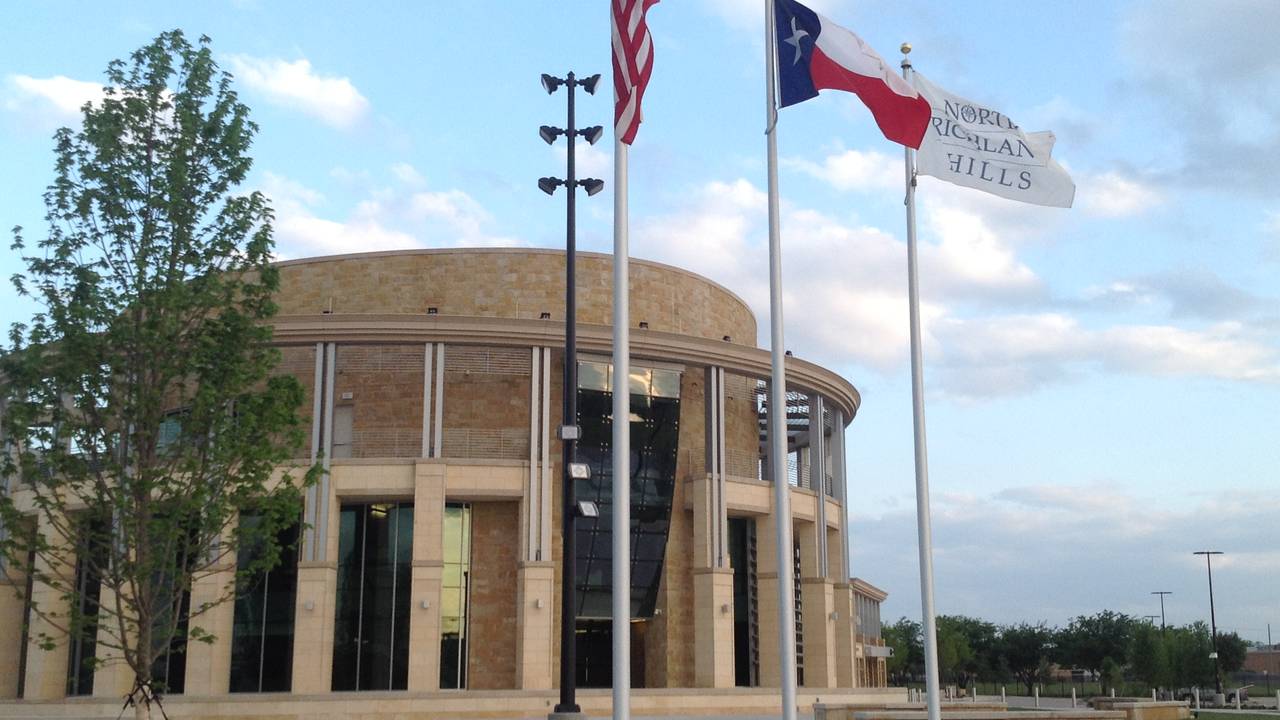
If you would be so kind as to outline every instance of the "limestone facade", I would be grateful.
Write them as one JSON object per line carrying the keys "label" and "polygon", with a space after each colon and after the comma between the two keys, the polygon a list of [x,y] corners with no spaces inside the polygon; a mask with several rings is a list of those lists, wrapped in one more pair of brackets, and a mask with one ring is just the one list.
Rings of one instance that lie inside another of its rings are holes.
{"label": "limestone facade", "polygon": [[[407,693],[440,689],[445,566],[442,536],[446,503],[465,504],[471,515],[466,689],[547,691],[557,686],[560,586],[560,440],[563,351],[564,253],[539,250],[443,250],[378,253],[283,262],[276,329],[282,372],[296,376],[307,392],[302,412],[313,425],[310,445],[295,452],[298,467],[317,461],[328,471],[308,496],[295,602],[291,693],[325,695],[332,685],[341,508],[358,503],[413,503]],[[731,688],[743,663],[754,663],[754,685],[778,685],[776,605],[781,577],[774,544],[773,490],[761,452],[769,353],[755,346],[756,322],[746,304],[727,289],[686,271],[655,263],[631,261],[631,319],[633,366],[679,374],[678,438],[665,549],[653,612],[633,624],[633,677],[644,688]],[[793,589],[802,607],[804,688],[851,688],[877,684],[861,644],[874,642],[857,624],[860,586],[850,583],[842,434],[861,401],[853,386],[833,372],[798,358],[788,358],[788,418],[806,417],[789,441],[791,512],[798,570]],[[59,699],[65,694],[66,653],[22,646],[23,606],[2,586],[0,602],[0,699],[17,697],[20,677],[26,699]],[[608,363],[612,293],[609,255],[578,254],[580,361]],[[187,667],[188,696],[227,695],[233,615],[229,605],[204,621],[218,641],[192,649]],[[726,527],[730,518],[751,524],[752,650],[739,647],[734,573]],[[98,694],[112,698],[129,679],[109,674],[110,664],[99,670]]]}

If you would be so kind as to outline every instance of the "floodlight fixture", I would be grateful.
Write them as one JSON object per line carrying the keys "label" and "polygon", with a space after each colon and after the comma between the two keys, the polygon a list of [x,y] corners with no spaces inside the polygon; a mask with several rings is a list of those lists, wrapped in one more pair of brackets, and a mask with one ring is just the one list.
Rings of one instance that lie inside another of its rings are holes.
{"label": "floodlight fixture", "polygon": [[553,144],[558,137],[565,133],[562,129],[546,125],[544,125],[539,127],[539,136],[549,145]]}
{"label": "floodlight fixture", "polygon": [[584,480],[589,479],[591,474],[590,467],[587,463],[575,462],[568,465],[570,476],[576,480]]}
{"label": "floodlight fixture", "polygon": [[541,81],[542,85],[548,94],[554,93],[565,82],[561,79],[545,73],[541,75]]}
{"label": "floodlight fixture", "polygon": [[599,510],[598,505],[593,501],[585,500],[581,500],[576,502],[578,515],[583,518],[594,519],[599,517]]}
{"label": "floodlight fixture", "polygon": [[538,188],[548,195],[552,195],[559,186],[564,184],[563,181],[553,177],[543,177],[538,180]]}
{"label": "floodlight fixture", "polygon": [[591,178],[586,178],[578,181],[579,186],[583,187],[589,196],[593,196],[599,193],[604,188],[604,181],[599,179]]}
{"label": "floodlight fixture", "polygon": [[598,125],[596,126],[592,126],[578,131],[581,136],[586,139],[589,144],[594,145],[600,140],[603,134],[603,127]]}
{"label": "floodlight fixture", "polygon": [[581,85],[586,92],[593,95],[596,89],[598,83],[601,77],[601,75],[597,73],[583,80],[578,81],[578,84]]}

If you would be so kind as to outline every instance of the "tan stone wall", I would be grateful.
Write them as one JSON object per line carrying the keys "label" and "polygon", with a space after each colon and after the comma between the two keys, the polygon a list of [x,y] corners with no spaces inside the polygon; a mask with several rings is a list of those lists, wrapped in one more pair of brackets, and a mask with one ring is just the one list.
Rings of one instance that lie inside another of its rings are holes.
{"label": "tan stone wall", "polygon": [[445,348],[446,365],[443,411],[443,457],[522,459],[529,458],[530,378],[531,350],[524,348],[490,348],[452,345]]}
{"label": "tan stone wall", "polygon": [[472,503],[472,542],[469,637],[468,689],[512,689],[516,687],[517,631],[516,593],[518,552],[516,543],[511,542],[512,529],[518,526],[518,503]]}
{"label": "tan stone wall", "polygon": [[[421,452],[422,414],[424,382],[424,345],[339,345],[337,349],[334,407],[353,406],[353,437],[351,457],[419,457]],[[345,393],[351,393],[351,399],[343,399]]]}
{"label": "tan stone wall", "polygon": [[278,376],[291,375],[297,379],[304,391],[304,398],[297,410],[299,416],[302,420],[302,427],[304,434],[303,442],[293,450],[292,458],[310,458],[310,440],[315,388],[315,345],[306,346],[287,346],[278,348],[281,354],[280,361],[272,373]]}
{"label": "tan stone wall", "polygon": [[[518,249],[467,249],[369,254],[287,262],[280,265],[281,289],[277,297],[281,315],[316,315],[330,309],[334,314],[425,314],[428,307],[436,307],[441,315],[535,318],[549,311],[553,320],[564,320],[564,255],[558,251]],[[631,317],[635,323],[647,322],[650,329],[717,339],[728,334],[734,343],[755,345],[756,322],[747,306],[732,293],[706,279],[669,266],[634,260],[630,261]],[[578,253],[578,322],[610,325],[612,314],[612,258],[606,254]]]}
{"label": "tan stone wall", "polygon": [[23,596],[26,585],[25,580],[18,573],[9,570],[14,575],[13,582],[0,578],[0,628],[4,628],[0,635],[0,699],[16,697],[17,692],[22,639],[22,628],[24,621],[25,602]]}
{"label": "tan stone wall", "polygon": [[758,477],[759,439],[759,424],[755,389],[758,381],[754,378],[726,373],[725,392],[725,429],[726,461],[728,474],[754,479]]}

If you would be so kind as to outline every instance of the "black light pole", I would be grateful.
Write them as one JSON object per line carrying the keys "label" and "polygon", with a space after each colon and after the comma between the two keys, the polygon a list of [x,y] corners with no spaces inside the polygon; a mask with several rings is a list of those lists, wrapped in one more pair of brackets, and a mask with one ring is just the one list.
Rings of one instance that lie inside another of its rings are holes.
{"label": "black light pole", "polygon": [[1218,651],[1212,580],[1211,556],[1224,554],[1220,551],[1197,551],[1192,554],[1205,556],[1207,565],[1211,618],[1212,648],[1212,656],[1214,660],[1216,694],[1223,694]]}
{"label": "black light pole", "polygon": [[589,476],[587,467],[577,462],[577,444],[580,434],[577,418],[576,285],[575,204],[577,187],[583,187],[591,197],[603,189],[603,181],[592,178],[577,180],[575,164],[575,140],[580,135],[593,145],[604,133],[601,125],[578,130],[575,124],[575,87],[580,86],[589,94],[594,94],[600,75],[594,75],[579,81],[571,71],[564,79],[545,74],[541,76],[543,86],[550,95],[564,85],[568,93],[568,112],[567,129],[541,125],[538,135],[550,145],[562,134],[567,138],[567,174],[565,179],[545,177],[539,179],[538,187],[550,196],[560,185],[567,188],[565,352],[563,374],[562,422],[559,434],[563,442],[562,461],[562,561],[560,681],[560,701],[554,708],[554,715],[580,714],[580,708],[576,703],[576,639],[575,585],[576,571],[576,517],[581,514],[595,516],[599,513],[593,503],[577,503],[574,482]]}
{"label": "black light pole", "polygon": [[1161,621],[1162,635],[1165,631],[1166,627],[1164,597],[1167,595],[1173,594],[1172,591],[1152,591],[1151,594],[1160,596],[1161,616],[1160,614]]}

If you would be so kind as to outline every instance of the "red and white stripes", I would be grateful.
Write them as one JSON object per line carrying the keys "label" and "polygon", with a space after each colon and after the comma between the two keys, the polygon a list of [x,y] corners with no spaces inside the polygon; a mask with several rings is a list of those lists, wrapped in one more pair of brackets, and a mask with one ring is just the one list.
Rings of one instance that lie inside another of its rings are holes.
{"label": "red and white stripes", "polygon": [[615,96],[615,135],[620,141],[629,145],[633,142],[642,118],[641,101],[652,71],[653,54],[651,37],[645,22],[645,12],[660,0],[612,0],[612,29],[613,69]]}

